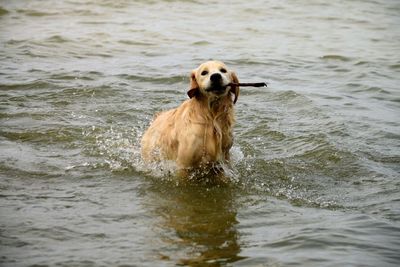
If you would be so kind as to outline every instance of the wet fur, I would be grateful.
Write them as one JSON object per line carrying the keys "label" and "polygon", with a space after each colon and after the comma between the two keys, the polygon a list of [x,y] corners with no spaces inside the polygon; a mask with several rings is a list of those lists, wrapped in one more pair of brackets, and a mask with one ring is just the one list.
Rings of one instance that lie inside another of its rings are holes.
{"label": "wet fur", "polygon": [[[142,158],[147,162],[155,162],[163,160],[170,160],[175,161],[178,168],[178,175],[181,177],[187,177],[194,171],[201,169],[215,174],[216,179],[225,180],[220,164],[229,162],[229,151],[233,143],[232,128],[234,124],[234,112],[233,105],[239,94],[239,88],[233,88],[227,87],[225,92],[220,94],[216,94],[208,92],[209,82],[201,74],[205,67],[209,72],[218,72],[219,69],[226,68],[222,62],[211,61],[203,64],[191,73],[191,80],[188,94],[191,98],[185,101],[178,107],[158,114],[142,138]],[[221,83],[238,82],[236,75],[232,72],[228,72],[223,77]]]}

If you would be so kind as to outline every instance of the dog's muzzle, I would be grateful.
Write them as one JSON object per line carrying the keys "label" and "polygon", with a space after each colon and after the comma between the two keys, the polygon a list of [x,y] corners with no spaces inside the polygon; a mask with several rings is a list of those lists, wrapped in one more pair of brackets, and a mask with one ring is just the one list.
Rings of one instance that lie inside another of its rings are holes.
{"label": "dog's muzzle", "polygon": [[221,74],[217,73],[215,73],[210,76],[210,87],[205,91],[212,91],[212,92],[221,94],[224,93],[227,86],[225,85],[223,85],[223,80]]}

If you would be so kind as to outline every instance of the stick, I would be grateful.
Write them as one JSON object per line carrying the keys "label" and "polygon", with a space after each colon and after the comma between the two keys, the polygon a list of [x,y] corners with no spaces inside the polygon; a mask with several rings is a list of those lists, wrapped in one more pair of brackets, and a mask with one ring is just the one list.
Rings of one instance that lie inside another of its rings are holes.
{"label": "stick", "polygon": [[250,87],[267,87],[267,84],[265,82],[262,82],[258,83],[230,83],[229,86],[238,86],[247,87],[245,86]]}

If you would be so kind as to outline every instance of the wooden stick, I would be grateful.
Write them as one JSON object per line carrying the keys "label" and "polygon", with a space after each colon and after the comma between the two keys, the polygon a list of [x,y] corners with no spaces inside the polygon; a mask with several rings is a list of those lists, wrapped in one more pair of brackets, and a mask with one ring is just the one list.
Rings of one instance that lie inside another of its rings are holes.
{"label": "wooden stick", "polygon": [[267,87],[267,84],[265,82],[262,82],[258,83],[230,83],[229,86],[238,86],[247,87],[245,86],[250,87]]}

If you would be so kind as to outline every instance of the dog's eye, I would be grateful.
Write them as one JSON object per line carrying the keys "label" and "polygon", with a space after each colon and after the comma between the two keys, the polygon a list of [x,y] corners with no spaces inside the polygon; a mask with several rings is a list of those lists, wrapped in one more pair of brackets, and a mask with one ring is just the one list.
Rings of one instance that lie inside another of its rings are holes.
{"label": "dog's eye", "polygon": [[201,75],[204,76],[208,74],[208,71],[205,70],[201,72]]}
{"label": "dog's eye", "polygon": [[222,68],[221,67],[220,72],[225,73],[228,71],[224,68]]}

